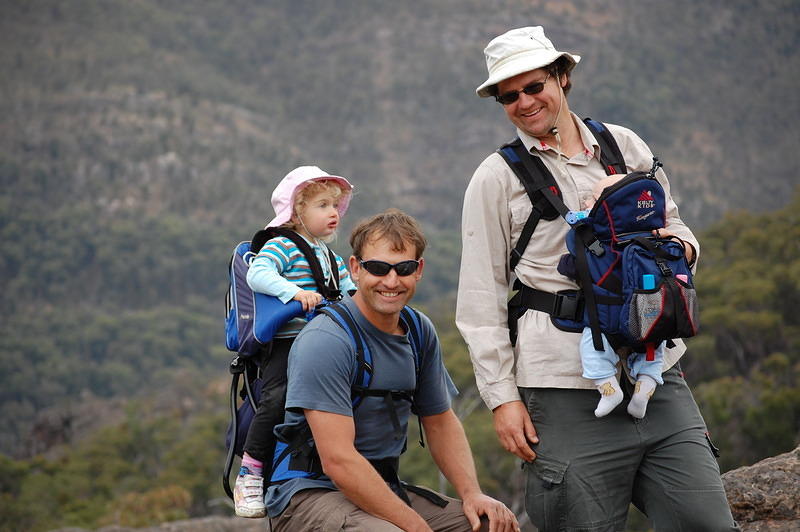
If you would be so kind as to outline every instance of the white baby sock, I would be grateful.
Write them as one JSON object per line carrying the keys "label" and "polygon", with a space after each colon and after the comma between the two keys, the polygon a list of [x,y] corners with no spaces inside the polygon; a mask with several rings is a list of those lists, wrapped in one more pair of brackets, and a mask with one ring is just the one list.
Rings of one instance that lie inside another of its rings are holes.
{"label": "white baby sock", "polygon": [[628,413],[632,416],[640,419],[644,417],[648,403],[654,392],[657,382],[651,377],[647,375],[641,375],[638,379],[635,385],[635,389],[627,408]]}
{"label": "white baby sock", "polygon": [[597,418],[605,416],[613,410],[623,400],[623,395],[619,383],[615,377],[610,377],[605,379],[599,379],[594,381],[597,388],[601,396],[601,398],[594,413]]}

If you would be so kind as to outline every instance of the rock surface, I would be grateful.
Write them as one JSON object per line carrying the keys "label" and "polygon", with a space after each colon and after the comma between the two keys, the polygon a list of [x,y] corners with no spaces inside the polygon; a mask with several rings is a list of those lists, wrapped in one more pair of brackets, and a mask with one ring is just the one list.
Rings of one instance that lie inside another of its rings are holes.
{"label": "rock surface", "polygon": [[[168,522],[155,527],[139,528],[134,528],[115,526],[109,526],[98,529],[93,532],[269,532],[269,521],[265,519],[249,519],[234,517],[220,517],[219,516]],[[89,532],[82,528],[63,528],[52,532]]]}
{"label": "rock surface", "polygon": [[[755,464],[727,472],[722,477],[732,511],[743,532],[800,532],[800,446],[793,451],[761,461]],[[269,524],[267,519],[247,519],[232,517],[208,517],[167,523],[154,527],[135,529],[116,526],[100,528],[97,532],[269,532]],[[53,532],[87,532],[79,528],[64,528]]]}
{"label": "rock surface", "polygon": [[728,499],[734,516],[743,532],[769,532],[800,531],[800,446],[793,451],[763,460],[755,464],[727,472],[722,476]]}

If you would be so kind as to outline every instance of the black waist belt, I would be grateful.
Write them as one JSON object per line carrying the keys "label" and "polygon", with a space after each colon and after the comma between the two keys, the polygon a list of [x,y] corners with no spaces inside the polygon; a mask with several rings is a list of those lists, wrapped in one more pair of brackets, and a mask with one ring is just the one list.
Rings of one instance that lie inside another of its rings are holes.
{"label": "black waist belt", "polygon": [[[585,307],[582,293],[575,290],[569,290],[551,293],[529,287],[517,281],[514,288],[519,290],[515,296],[509,301],[509,307],[514,307],[520,310],[518,317],[525,310],[530,309],[548,313],[555,318],[582,321]],[[595,299],[598,304],[611,305],[620,305],[624,302],[622,296],[609,296],[595,295]]]}
{"label": "black waist belt", "polygon": [[518,294],[520,297],[520,307],[545,312],[556,318],[575,320],[579,320],[582,318],[584,309],[584,301],[582,295],[577,291],[568,291],[556,293],[551,293],[532,288],[523,285]]}
{"label": "black waist belt", "polygon": [[517,292],[509,301],[509,321],[518,319],[525,311],[531,309],[547,313],[556,318],[576,320],[582,319],[584,308],[584,301],[581,293],[576,290],[571,290],[552,293],[535,289],[523,284],[518,279],[513,287]]}
{"label": "black waist belt", "polygon": [[[578,290],[569,290],[553,293],[543,291],[529,287],[517,280],[513,287],[517,292],[508,302],[508,317],[510,338],[513,346],[516,342],[517,330],[517,319],[528,310],[534,310],[545,312],[558,319],[566,319],[581,322],[584,315],[585,303],[583,295]],[[595,296],[596,302],[602,304],[622,304],[622,298],[618,296]]]}

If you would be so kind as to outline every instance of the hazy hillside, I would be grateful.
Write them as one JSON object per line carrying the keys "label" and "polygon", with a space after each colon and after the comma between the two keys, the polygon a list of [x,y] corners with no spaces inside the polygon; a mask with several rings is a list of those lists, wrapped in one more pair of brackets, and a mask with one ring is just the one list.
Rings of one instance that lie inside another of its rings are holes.
{"label": "hazy hillside", "polygon": [[673,175],[686,218],[706,225],[728,209],[748,202],[765,209],[784,204],[796,180],[798,128],[795,124],[799,109],[797,40],[800,5],[794,1],[747,2],[743,1],[678,2],[638,1],[575,2],[443,0],[412,2],[398,9],[394,2],[279,2],[2,2],[2,151],[4,188],[29,197],[32,191],[18,184],[43,173],[48,177],[45,195],[37,195],[37,203],[89,200],[102,216],[125,208],[156,213],[176,211],[202,221],[252,223],[265,217],[265,196],[287,168],[310,160],[354,178],[362,198],[354,204],[361,213],[397,203],[440,227],[457,228],[460,195],[476,163],[512,133],[496,103],[474,97],[473,88],[485,78],[482,49],[490,37],[514,25],[543,24],[559,46],[582,54],[571,99],[575,111],[631,126],[651,142]]}
{"label": "hazy hillside", "polygon": [[[497,103],[475,97],[474,88],[486,78],[482,50],[490,38],[512,27],[542,24],[559,47],[583,55],[569,100],[575,112],[636,129],[663,160],[685,219],[703,233],[704,256],[698,281],[704,324],[685,365],[711,429],[718,431],[725,469],[797,446],[800,415],[800,295],[799,208],[800,10],[799,1],[509,0],[326,1],[0,0],[0,420],[0,529],[45,530],[53,526],[146,523],[223,511],[217,479],[226,417],[224,384],[229,356],[223,345],[222,315],[226,265],[231,249],[273,216],[267,199],[276,182],[294,166],[311,163],[353,179],[358,191],[335,248],[347,254],[347,233],[359,217],[396,205],[420,217],[431,240],[425,279],[417,298],[440,328],[449,369],[463,393],[459,412],[473,412],[466,423],[484,486],[522,511],[520,468],[498,447],[486,410],[477,405],[467,353],[451,321],[460,248],[459,228],[462,193],[476,165],[514,133]],[[408,479],[437,483],[420,451],[409,450]]]}
{"label": "hazy hillside", "polygon": [[[228,250],[271,216],[266,199],[275,183],[290,167],[311,162],[352,178],[359,191],[342,234],[361,216],[394,204],[420,216],[433,239],[422,300],[432,305],[453,292],[459,249],[458,231],[461,196],[474,166],[513,133],[498,105],[473,94],[485,75],[482,48],[491,37],[515,25],[543,24],[559,46],[583,55],[570,98],[575,111],[638,130],[665,162],[686,219],[700,227],[741,205],[757,212],[786,204],[798,179],[798,3],[794,1],[748,2],[742,1],[524,1],[432,0],[407,3],[348,1],[333,2],[21,1],[0,1],[0,228],[3,250],[0,266],[1,358],[6,384],[0,403],[15,429],[3,435],[0,451],[24,452],[19,443],[35,412],[86,391],[104,396],[134,393],[154,368],[189,367],[203,374],[224,363],[219,322]],[[52,382],[41,394],[29,391],[38,364],[59,353],[59,364],[47,366]],[[346,253],[346,237],[337,246]]]}

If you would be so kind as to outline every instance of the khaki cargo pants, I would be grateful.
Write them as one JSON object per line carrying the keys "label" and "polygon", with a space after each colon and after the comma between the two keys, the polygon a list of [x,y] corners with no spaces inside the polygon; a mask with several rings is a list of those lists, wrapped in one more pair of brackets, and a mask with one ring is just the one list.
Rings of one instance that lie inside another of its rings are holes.
{"label": "khaki cargo pants", "polygon": [[[297,532],[304,531],[327,532],[401,532],[401,528],[365,512],[349,501],[341,492],[324,489],[308,489],[296,493],[283,513],[276,518],[271,519],[272,532]],[[472,532],[469,523],[462,511],[461,501],[445,496],[441,496],[449,503],[443,509],[418,495],[408,492],[412,508],[424,518],[435,532]],[[488,524],[484,522],[481,531],[488,531]]]}

